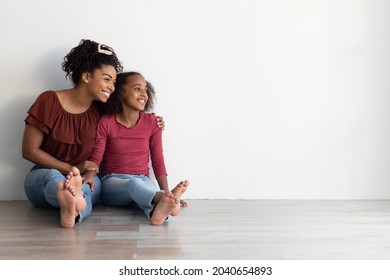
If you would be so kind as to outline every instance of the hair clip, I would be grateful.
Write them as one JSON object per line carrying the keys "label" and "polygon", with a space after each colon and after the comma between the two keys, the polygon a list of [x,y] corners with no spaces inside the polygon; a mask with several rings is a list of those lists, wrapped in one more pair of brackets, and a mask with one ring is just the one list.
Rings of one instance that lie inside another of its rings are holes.
{"label": "hair clip", "polygon": [[105,45],[98,44],[98,48],[97,52],[100,53],[106,54],[107,55],[111,55],[113,54],[112,51],[102,49],[102,45],[103,46]]}

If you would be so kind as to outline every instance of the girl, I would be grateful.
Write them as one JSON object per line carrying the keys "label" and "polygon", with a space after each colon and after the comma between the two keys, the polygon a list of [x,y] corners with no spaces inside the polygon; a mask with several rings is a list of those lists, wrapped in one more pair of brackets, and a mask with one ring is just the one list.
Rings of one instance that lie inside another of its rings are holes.
{"label": "girl", "polygon": [[[133,202],[142,209],[153,225],[160,225],[171,215],[178,215],[180,211],[180,199],[190,183],[186,180],[182,181],[171,191],[169,190],[162,146],[162,131],[155,126],[156,118],[153,114],[143,113],[153,108],[154,90],[150,83],[146,82],[141,74],[134,72],[127,72],[117,75],[116,89],[106,106],[106,113],[99,121],[95,145],[89,160],[99,166],[103,159],[102,182],[102,199],[105,204],[113,206],[125,206]],[[160,189],[158,190],[149,175],[149,155],[151,160],[154,173]]]}

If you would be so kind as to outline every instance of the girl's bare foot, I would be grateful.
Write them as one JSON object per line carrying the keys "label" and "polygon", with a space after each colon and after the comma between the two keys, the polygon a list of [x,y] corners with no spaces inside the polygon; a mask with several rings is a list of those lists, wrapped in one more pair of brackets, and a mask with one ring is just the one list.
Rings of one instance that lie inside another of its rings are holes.
{"label": "girl's bare foot", "polygon": [[177,205],[175,196],[172,192],[168,194],[164,194],[161,198],[159,202],[156,206],[154,210],[153,214],[151,218],[151,224],[154,225],[161,225],[172,212],[175,208]]}
{"label": "girl's bare foot", "polygon": [[67,176],[64,184],[64,188],[66,189],[75,197],[76,201],[76,211],[80,212],[84,210],[86,207],[86,203],[82,190],[82,179],[81,175],[79,171],[76,167],[72,167],[71,171]]}
{"label": "girl's bare foot", "polygon": [[63,181],[58,183],[57,192],[57,198],[60,205],[61,225],[66,228],[70,228],[74,227],[75,223],[75,220],[78,214],[77,213],[75,209],[76,207],[76,199],[65,187],[64,189],[64,185]]}
{"label": "girl's bare foot", "polygon": [[174,216],[178,215],[180,211],[181,207],[180,203],[180,199],[183,194],[187,189],[188,185],[189,187],[189,181],[187,180],[185,180],[181,182],[171,191],[175,196],[177,204],[175,208],[172,212],[171,215]]}
{"label": "girl's bare foot", "polygon": [[165,193],[163,192],[156,192],[153,198],[152,203],[152,204],[157,205],[160,201],[163,195],[164,197]]}

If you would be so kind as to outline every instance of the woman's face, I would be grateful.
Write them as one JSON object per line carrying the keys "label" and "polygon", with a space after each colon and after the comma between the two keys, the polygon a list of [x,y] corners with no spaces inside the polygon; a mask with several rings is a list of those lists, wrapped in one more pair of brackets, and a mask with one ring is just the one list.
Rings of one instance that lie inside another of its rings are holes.
{"label": "woman's face", "polygon": [[103,65],[101,68],[97,69],[92,73],[87,73],[87,83],[89,90],[94,97],[94,99],[105,103],[113,92],[115,88],[114,84],[116,80],[117,73],[114,67],[110,65]]}
{"label": "woman's face", "polygon": [[144,110],[148,100],[148,96],[146,91],[147,89],[147,84],[144,78],[140,75],[134,75],[127,77],[126,81],[122,88],[121,95],[121,99],[122,105],[130,109],[138,111],[142,111]]}

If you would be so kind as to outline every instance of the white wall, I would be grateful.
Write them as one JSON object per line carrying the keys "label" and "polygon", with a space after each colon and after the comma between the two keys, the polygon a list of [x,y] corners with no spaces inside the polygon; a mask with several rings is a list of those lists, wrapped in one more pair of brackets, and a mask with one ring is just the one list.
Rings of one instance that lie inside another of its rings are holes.
{"label": "white wall", "polygon": [[59,89],[71,86],[61,69],[62,57],[84,37],[113,46],[127,69],[141,71],[156,87],[158,100],[156,111],[165,118],[164,147],[171,185],[186,177],[192,182],[186,198],[299,199],[390,199],[390,120],[388,107],[390,103],[390,22],[389,18],[390,2],[383,0],[245,0],[192,0],[103,1],[1,0],[0,5],[0,83],[2,92],[0,96],[0,200],[25,199],[22,181],[32,165],[21,158],[20,147],[26,112],[39,93],[47,89]]}

